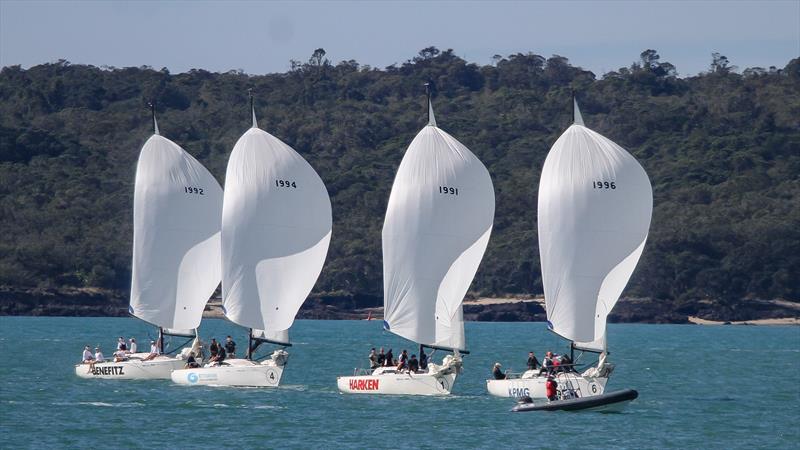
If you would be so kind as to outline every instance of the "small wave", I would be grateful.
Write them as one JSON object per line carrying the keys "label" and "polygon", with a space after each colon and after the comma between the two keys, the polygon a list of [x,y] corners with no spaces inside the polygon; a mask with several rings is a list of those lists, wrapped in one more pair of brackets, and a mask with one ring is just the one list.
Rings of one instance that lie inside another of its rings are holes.
{"label": "small wave", "polygon": [[281,385],[277,387],[280,389],[300,392],[304,392],[307,390],[307,386],[303,385]]}
{"label": "small wave", "polygon": [[138,407],[145,406],[144,403],[136,402],[110,403],[106,402],[94,401],[96,402],[55,402],[50,405],[57,406],[74,406],[78,405],[87,406],[109,407],[128,408],[133,408]]}
{"label": "small wave", "polygon": [[[286,408],[274,405],[257,405],[251,407],[253,409],[266,410],[282,410]],[[250,408],[249,406],[245,408]]]}

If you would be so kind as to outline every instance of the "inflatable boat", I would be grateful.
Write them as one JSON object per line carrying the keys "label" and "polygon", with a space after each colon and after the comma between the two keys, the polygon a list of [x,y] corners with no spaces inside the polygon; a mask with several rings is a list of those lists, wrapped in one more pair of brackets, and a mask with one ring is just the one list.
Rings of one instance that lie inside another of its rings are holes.
{"label": "inflatable boat", "polygon": [[530,397],[525,397],[521,398],[511,411],[516,412],[543,411],[554,411],[558,410],[571,411],[590,409],[604,409],[614,406],[624,406],[625,403],[633,400],[638,397],[638,391],[631,389],[626,389],[598,395],[535,403]]}

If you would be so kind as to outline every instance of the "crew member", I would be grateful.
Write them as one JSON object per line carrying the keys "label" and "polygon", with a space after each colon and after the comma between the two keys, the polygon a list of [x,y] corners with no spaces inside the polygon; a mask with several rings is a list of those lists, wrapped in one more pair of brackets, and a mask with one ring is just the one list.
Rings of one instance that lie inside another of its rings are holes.
{"label": "crew member", "polygon": [[137,352],[137,344],[135,338],[131,337],[129,340],[130,343],[129,348],[129,352],[132,353],[132,354]]}
{"label": "crew member", "polygon": [[370,351],[368,358],[370,363],[370,369],[373,370],[379,367],[378,360],[378,356],[374,347]]}
{"label": "crew member", "polygon": [[210,363],[217,366],[222,365],[222,364],[226,357],[226,353],[224,348],[221,345],[218,350],[219,350],[217,354],[210,359],[209,362]]}
{"label": "crew member", "polygon": [[540,367],[540,364],[534,353],[534,352],[531,351],[528,358],[527,363],[528,370],[534,370]]}
{"label": "crew member", "polygon": [[95,353],[94,358],[96,363],[99,362],[103,362],[105,361],[104,356],[99,346],[97,347],[95,347]]}
{"label": "crew member", "polygon": [[93,356],[89,345],[85,345],[82,356],[82,362],[85,363],[92,363],[94,360],[94,356]]}
{"label": "crew member", "polygon": [[122,348],[114,352],[113,356],[114,358],[114,362],[120,362],[128,360],[127,351],[127,347],[123,344]]}
{"label": "crew member", "polygon": [[200,367],[195,358],[195,354],[194,352],[190,352],[186,362],[185,369],[196,368]]}
{"label": "crew member", "polygon": [[412,354],[408,362],[408,367],[410,372],[413,373],[417,373],[419,369],[419,362],[416,357],[416,355]]}
{"label": "crew member", "polygon": [[561,359],[560,355],[556,354],[553,354],[551,358],[552,364],[552,368],[549,372],[558,374],[557,373],[561,372],[563,368],[559,366],[561,365]]}
{"label": "crew member", "polygon": [[160,353],[160,351],[159,346],[155,340],[151,340],[150,343],[150,352],[146,358],[144,360],[146,361],[151,360],[157,357]]}
{"label": "crew member", "polygon": [[424,350],[421,345],[420,348],[419,369],[423,371],[427,371],[428,365],[428,356],[424,351]]}
{"label": "crew member", "polygon": [[385,356],[385,360],[384,365],[389,367],[394,365],[393,354],[393,353],[392,349],[389,349]]}
{"label": "crew member", "polygon": [[506,375],[501,369],[501,364],[497,361],[494,365],[492,374],[496,380],[501,380],[506,379]]}
{"label": "crew member", "polygon": [[562,357],[561,355],[560,365],[563,371],[566,372],[576,372],[574,365],[571,359],[568,355],[563,355]]}
{"label": "crew member", "polygon": [[552,373],[552,353],[549,351],[546,353],[541,366],[539,373],[540,377],[543,373],[549,374],[548,375]]}
{"label": "crew member", "polygon": [[87,373],[91,373],[93,371],[95,360],[89,345],[86,345],[83,352],[82,357],[82,362],[85,364],[89,364],[89,369]]}
{"label": "crew member", "polygon": [[408,368],[407,364],[408,362],[408,357],[407,350],[403,349],[405,350],[402,350],[398,360],[397,371],[400,371]]}
{"label": "crew member", "polygon": [[224,346],[225,349],[227,353],[227,356],[233,358],[235,357],[236,343],[232,340],[231,336],[227,336],[226,338],[226,342]]}
{"label": "crew member", "polygon": [[385,363],[386,357],[384,351],[385,350],[381,347],[379,352],[377,356],[377,364],[379,367],[384,365]]}
{"label": "crew member", "polygon": [[121,350],[126,347],[125,340],[123,337],[119,337],[118,339],[117,346],[117,350]]}
{"label": "crew member", "polygon": [[219,352],[221,348],[221,347],[214,337],[213,339],[212,337],[211,342],[209,347],[211,358],[214,358]]}
{"label": "crew member", "polygon": [[549,401],[557,400],[557,388],[558,384],[552,375],[548,375],[546,383],[546,395]]}

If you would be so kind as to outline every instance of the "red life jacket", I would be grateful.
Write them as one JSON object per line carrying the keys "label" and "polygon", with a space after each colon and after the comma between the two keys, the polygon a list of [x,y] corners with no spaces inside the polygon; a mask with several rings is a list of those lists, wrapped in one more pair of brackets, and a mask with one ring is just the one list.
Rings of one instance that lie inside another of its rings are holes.
{"label": "red life jacket", "polygon": [[557,383],[553,380],[549,380],[549,378],[546,382],[546,395],[548,398],[556,396],[556,389]]}

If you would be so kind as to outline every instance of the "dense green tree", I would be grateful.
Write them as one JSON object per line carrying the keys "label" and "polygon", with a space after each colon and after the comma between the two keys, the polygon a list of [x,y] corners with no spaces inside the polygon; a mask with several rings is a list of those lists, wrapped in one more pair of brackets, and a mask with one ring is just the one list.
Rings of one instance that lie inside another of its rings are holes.
{"label": "dense green tree", "polygon": [[710,73],[684,78],[654,50],[645,50],[633,64],[598,78],[557,55],[548,58],[533,54],[498,55],[487,67],[469,63],[447,50],[428,47],[407,62],[380,70],[346,60],[333,65],[319,48],[305,64],[294,60],[288,73],[251,76],[238,71],[213,73],[198,69],[179,74],[148,68],[101,68],[60,62],[23,69],[16,65],[2,68],[0,79],[0,286],[88,286],[125,290],[129,286],[133,181],[138,150],[152,131],[146,103],[155,98],[162,132],[201,160],[223,182],[228,154],[239,135],[249,126],[248,88],[255,94],[260,126],[299,150],[320,173],[332,197],[334,225],[330,254],[315,291],[338,295],[357,295],[361,302],[377,302],[382,291],[381,228],[392,180],[405,148],[425,122],[424,83],[432,79],[437,89],[435,104],[438,124],[472,149],[492,173],[497,199],[494,233],[471,291],[478,295],[541,294],[536,228],[536,198],[540,171],[548,149],[570,122],[571,92],[576,90],[587,125],[629,149],[646,167],[654,187],[655,206],[649,241],[625,295],[663,299],[682,309],[708,299],[730,304],[753,298],[800,299],[800,60],[794,59],[782,69],[747,68],[741,76],[723,55],[713,54]]}

